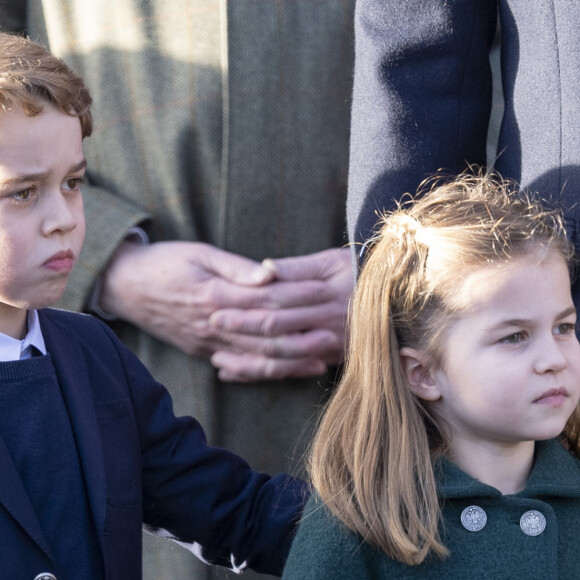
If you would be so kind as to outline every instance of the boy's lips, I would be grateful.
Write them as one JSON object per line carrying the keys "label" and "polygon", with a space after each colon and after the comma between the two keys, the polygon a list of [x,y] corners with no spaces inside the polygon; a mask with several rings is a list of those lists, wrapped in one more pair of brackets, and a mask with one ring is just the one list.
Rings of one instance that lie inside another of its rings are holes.
{"label": "boy's lips", "polygon": [[559,405],[568,397],[569,393],[565,388],[561,387],[562,388],[555,388],[545,392],[539,397],[533,401],[535,403],[551,405]]}
{"label": "boy's lips", "polygon": [[45,261],[43,265],[44,266],[52,270],[59,272],[70,272],[74,265],[74,254],[69,250],[58,252]]}

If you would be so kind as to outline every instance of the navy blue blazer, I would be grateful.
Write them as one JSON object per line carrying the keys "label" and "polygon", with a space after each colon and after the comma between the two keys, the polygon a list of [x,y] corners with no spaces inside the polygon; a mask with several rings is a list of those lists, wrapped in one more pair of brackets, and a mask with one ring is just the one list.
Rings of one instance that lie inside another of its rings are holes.
{"label": "navy blue blazer", "polygon": [[392,209],[405,193],[415,193],[420,182],[440,169],[455,173],[465,170],[469,164],[486,165],[486,147],[492,100],[492,78],[489,56],[499,14],[501,29],[501,69],[504,103],[504,110],[498,146],[496,167],[501,174],[557,202],[564,210],[571,239],[580,247],[580,206],[578,202],[580,187],[580,3],[555,0],[509,0],[357,0],[355,19],[355,58],[348,201],[348,220],[350,241],[360,244],[368,239],[377,221],[376,210]]}
{"label": "navy blue blazer", "polygon": [[[141,534],[142,524],[196,546],[194,551],[210,562],[227,566],[246,564],[260,571],[280,574],[306,494],[303,483],[280,475],[274,478],[252,471],[242,459],[225,450],[208,446],[201,426],[191,417],[175,418],[169,394],[103,323],[90,316],[48,309],[39,311],[40,321],[48,352],[52,359],[71,420],[108,580],[141,579]],[[49,548],[7,448],[0,437],[0,578],[32,578],[53,568]]]}

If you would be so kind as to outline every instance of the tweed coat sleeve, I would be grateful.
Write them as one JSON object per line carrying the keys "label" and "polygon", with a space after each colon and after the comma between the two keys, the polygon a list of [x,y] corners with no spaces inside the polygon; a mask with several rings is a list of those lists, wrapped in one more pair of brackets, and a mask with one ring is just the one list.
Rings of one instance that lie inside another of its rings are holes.
{"label": "tweed coat sleeve", "polygon": [[358,0],[355,15],[355,61],[348,202],[348,228],[351,242],[360,244],[368,238],[377,220],[376,209],[391,209],[404,193],[414,193],[422,180],[440,168],[456,172],[466,168],[466,162],[485,164],[486,136],[491,107],[491,73],[488,56],[495,30],[497,2],[489,0],[478,2],[459,0],[444,2],[440,0]]}

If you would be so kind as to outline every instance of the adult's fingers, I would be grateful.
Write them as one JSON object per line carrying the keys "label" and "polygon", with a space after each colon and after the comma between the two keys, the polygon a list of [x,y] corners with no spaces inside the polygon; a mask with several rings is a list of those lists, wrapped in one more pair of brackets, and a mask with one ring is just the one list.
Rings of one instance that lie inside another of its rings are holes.
{"label": "adult's fingers", "polygon": [[247,310],[237,309],[224,309],[215,311],[209,318],[209,324],[217,330],[225,332],[269,337],[315,329],[344,329],[346,318],[346,310],[344,305],[335,301],[311,306],[277,309],[251,309]]}
{"label": "adult's fingers", "polygon": [[239,353],[246,353],[258,355],[268,358],[317,358],[326,360],[328,358],[334,360],[344,349],[342,338],[332,331],[323,329],[304,332],[287,334],[274,337],[266,337],[238,334],[222,334],[222,340],[227,346],[226,350]]}
{"label": "adult's fingers", "polygon": [[350,250],[343,248],[333,248],[327,250],[307,255],[276,259],[267,259],[262,262],[262,265],[273,272],[278,280],[291,281],[323,279],[327,279],[346,269],[352,272],[352,266],[350,254]]}
{"label": "adult's fingers", "polygon": [[218,375],[221,380],[229,382],[250,382],[266,380],[280,380],[292,377],[308,377],[322,375],[326,370],[326,364],[320,360],[309,358],[287,359],[274,359],[262,356],[245,353],[239,354],[228,352],[217,352],[210,361],[219,369]]}

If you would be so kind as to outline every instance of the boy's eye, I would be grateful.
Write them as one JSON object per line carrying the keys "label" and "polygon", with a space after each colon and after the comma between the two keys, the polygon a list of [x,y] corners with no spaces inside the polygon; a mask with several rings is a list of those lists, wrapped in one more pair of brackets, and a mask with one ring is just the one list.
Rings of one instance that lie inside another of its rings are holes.
{"label": "boy's eye", "polygon": [[575,330],[575,324],[569,323],[564,323],[557,325],[554,330],[554,334],[563,335],[568,335],[574,332]]}
{"label": "boy's eye", "polygon": [[84,178],[76,177],[78,178],[73,178],[67,179],[64,183],[64,188],[70,191],[79,191],[81,186],[84,182]]}
{"label": "boy's eye", "polygon": [[517,344],[523,341],[526,337],[524,332],[520,331],[507,336],[500,340],[501,343],[508,344]]}
{"label": "boy's eye", "polygon": [[27,189],[15,192],[12,194],[12,198],[18,201],[28,201],[31,197],[33,193],[33,188],[29,188]]}

